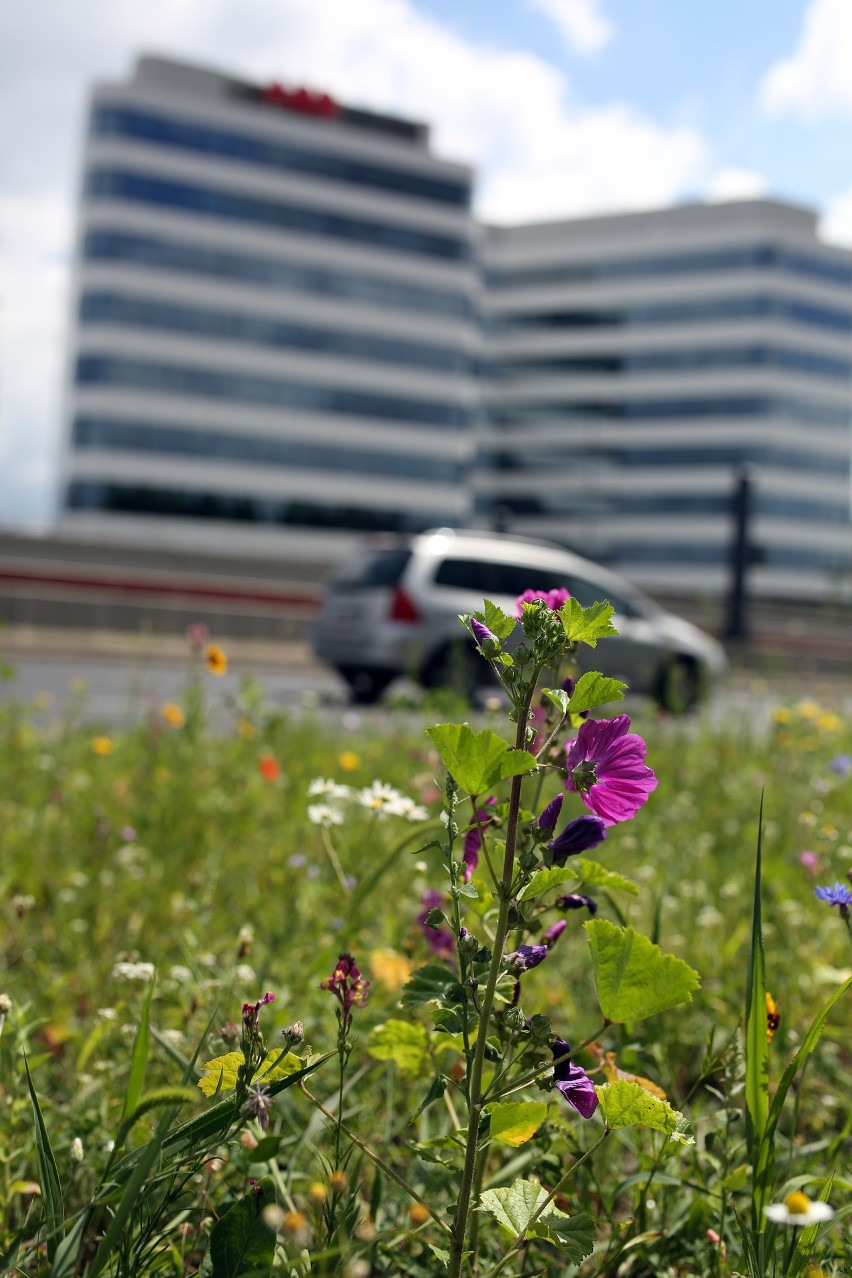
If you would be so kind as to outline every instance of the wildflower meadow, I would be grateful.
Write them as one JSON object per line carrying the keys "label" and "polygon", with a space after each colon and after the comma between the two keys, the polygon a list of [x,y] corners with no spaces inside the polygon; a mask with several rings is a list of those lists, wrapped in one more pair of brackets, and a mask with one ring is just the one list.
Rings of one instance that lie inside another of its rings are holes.
{"label": "wildflower meadow", "polygon": [[248,670],[225,715],[211,716],[211,690],[230,665],[227,647],[190,628],[185,693],[118,731],[85,720],[82,699],[53,721],[9,691],[0,709],[0,871],[4,917],[0,963],[0,1273],[20,1278],[324,1276],[671,1278],[814,1278],[852,1273],[852,724],[825,693],[804,683],[764,712],[662,716],[614,679],[573,670],[578,649],[603,645],[615,630],[608,603],[583,608],[563,592],[530,589],[510,617],[490,603],[463,620],[495,679],[495,697],[474,709],[447,691],[373,715],[268,708]]}

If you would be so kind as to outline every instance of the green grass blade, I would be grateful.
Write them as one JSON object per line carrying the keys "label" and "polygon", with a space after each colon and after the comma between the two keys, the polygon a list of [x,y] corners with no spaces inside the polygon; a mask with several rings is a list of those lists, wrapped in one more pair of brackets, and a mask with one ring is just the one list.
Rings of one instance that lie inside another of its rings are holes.
{"label": "green grass blade", "polygon": [[[817,1223],[805,1227],[799,1230],[795,1249],[786,1272],[786,1278],[801,1278],[806,1269],[807,1264],[813,1250],[821,1225]],[[818,1200],[826,1203],[830,1194],[835,1173],[830,1173],[823,1185]]]}
{"label": "green grass blade", "polygon": [[57,1247],[64,1235],[64,1206],[60,1178],[27,1061],[24,1056],[25,1071],[34,1115],[38,1164],[44,1211],[45,1232],[48,1257],[52,1263]]}
{"label": "green grass blade", "polygon": [[140,1021],[134,1041],[129,1078],[119,1127],[126,1138],[126,1125],[128,1117],[136,1110],[143,1088],[149,1048],[149,1029],[150,1013],[155,981],[151,980],[143,1006]]}
{"label": "green grass blade", "polygon": [[769,1110],[769,1057],[767,1033],[765,967],[762,927],[762,860],[763,796],[761,796],[756,858],[751,937],[746,994],[746,1028],[745,1039],[746,1071],[745,1088],[747,1145],[752,1168],[752,1229],[759,1233],[763,1228],[763,1209],[766,1199],[771,1149],[765,1140]]}

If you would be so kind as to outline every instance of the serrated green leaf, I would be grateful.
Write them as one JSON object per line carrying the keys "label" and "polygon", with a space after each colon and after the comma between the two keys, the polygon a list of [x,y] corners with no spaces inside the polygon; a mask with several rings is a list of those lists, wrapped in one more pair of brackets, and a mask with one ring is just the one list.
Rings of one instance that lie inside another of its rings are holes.
{"label": "serrated green leaf", "polygon": [[492,1139],[513,1147],[518,1147],[530,1140],[547,1116],[549,1106],[547,1102],[509,1102],[492,1104],[486,1107],[490,1117],[490,1134]]}
{"label": "serrated green leaf", "polygon": [[503,739],[487,728],[475,733],[468,724],[446,723],[426,728],[426,734],[432,739],[445,765],[458,784],[469,794],[481,795],[489,791],[502,780],[534,770],[536,766],[536,758],[526,751],[511,748]]}
{"label": "serrated green leaf", "polygon": [[414,972],[402,990],[401,999],[403,1005],[409,1007],[434,1002],[443,1002],[448,990],[455,982],[455,977],[448,967],[440,964],[427,964]]}
{"label": "serrated green leaf", "polygon": [[601,1009],[606,1019],[615,1023],[642,1019],[691,1000],[692,991],[700,985],[697,972],[681,959],[664,953],[647,938],[629,928],[622,928],[605,920],[593,919],[585,923],[592,954],[597,992]]}
{"label": "serrated green leaf", "polygon": [[616,635],[618,631],[611,621],[614,611],[613,607],[607,602],[596,602],[584,609],[574,597],[567,600],[560,611],[560,616],[567,639],[572,642],[582,642],[594,648],[598,639],[610,635]]}
{"label": "serrated green leaf", "polygon": [[[547,1200],[548,1194],[538,1181],[517,1179],[512,1185],[483,1191],[479,1199],[479,1209],[492,1215],[516,1238],[522,1237],[529,1226],[531,1218]],[[544,1215],[549,1210],[546,1206]],[[552,1204],[547,1205],[553,1210]]]}
{"label": "serrated green leaf", "polygon": [[[239,1068],[244,1063],[244,1057],[241,1051],[235,1051],[208,1061],[203,1067],[205,1071],[197,1085],[207,1097],[212,1097],[217,1091],[224,1093],[236,1089]],[[265,1085],[290,1076],[304,1067],[304,1062],[292,1053],[283,1054],[279,1051],[270,1051],[255,1074],[253,1081]]]}
{"label": "serrated green leaf", "polygon": [[596,672],[588,671],[580,677],[570,698],[569,707],[572,714],[577,714],[613,701],[623,699],[627,684]]}
{"label": "serrated green leaf", "polygon": [[610,890],[621,890],[633,895],[638,895],[639,890],[637,884],[631,880],[597,862],[578,857],[571,859],[571,864],[579,880],[587,887],[598,887]]}
{"label": "serrated green leaf", "polygon": [[485,599],[483,611],[474,613],[478,620],[482,620],[489,630],[501,641],[507,639],[515,629],[517,622],[516,618],[508,615],[498,606],[490,600]]}
{"label": "serrated green leaf", "polygon": [[429,1059],[428,1045],[429,1037],[427,1028],[416,1022],[391,1019],[373,1028],[367,1042],[367,1050],[374,1059],[393,1062],[404,1075],[413,1077],[419,1075],[428,1067]]}
{"label": "serrated green leaf", "polygon": [[479,900],[479,892],[472,882],[457,884],[455,890],[459,896],[474,900]]}
{"label": "serrated green leaf", "polygon": [[266,1176],[260,1183],[260,1192],[250,1191],[234,1203],[213,1226],[210,1239],[211,1278],[237,1278],[245,1274],[270,1272],[274,1260],[276,1233],[265,1224],[262,1215],[264,1207],[275,1202],[275,1193],[272,1179]]}
{"label": "serrated green leaf", "polygon": [[535,1222],[529,1231],[532,1235],[543,1238],[559,1247],[565,1260],[572,1265],[578,1265],[593,1252],[596,1232],[594,1222],[590,1216],[584,1213],[569,1216],[557,1210],[545,1214]]}
{"label": "serrated green leaf", "polygon": [[686,1121],[681,1113],[673,1109],[667,1102],[653,1095],[637,1082],[620,1079],[612,1083],[595,1087],[601,1114],[607,1126],[614,1129],[638,1124],[668,1134],[672,1140],[685,1144],[694,1144],[694,1139],[688,1133]]}
{"label": "serrated green leaf", "polygon": [[545,687],[542,691],[542,696],[547,698],[561,713],[563,716],[568,713],[569,703],[571,699],[569,693],[565,690],[561,688],[553,689]]}
{"label": "serrated green leaf", "polygon": [[579,876],[573,864],[561,866],[554,866],[537,871],[519,894],[518,900],[531,900],[543,895],[550,890],[568,881],[577,881]]}

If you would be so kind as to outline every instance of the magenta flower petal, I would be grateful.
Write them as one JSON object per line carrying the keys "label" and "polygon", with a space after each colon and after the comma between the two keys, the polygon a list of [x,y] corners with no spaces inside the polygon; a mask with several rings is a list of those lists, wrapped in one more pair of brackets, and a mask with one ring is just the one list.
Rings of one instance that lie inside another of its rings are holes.
{"label": "magenta flower petal", "polygon": [[598,1101],[593,1082],[581,1067],[573,1064],[567,1054],[570,1050],[569,1044],[564,1040],[557,1037],[551,1046],[554,1062],[553,1085],[580,1114],[584,1118],[590,1118],[598,1107]]}
{"label": "magenta flower petal", "polygon": [[652,769],[645,764],[646,746],[641,736],[629,733],[630,719],[626,714],[606,720],[589,720],[582,724],[575,740],[570,743],[566,750],[567,788],[580,793],[585,805],[608,825],[632,818],[657,786],[657,779]]}

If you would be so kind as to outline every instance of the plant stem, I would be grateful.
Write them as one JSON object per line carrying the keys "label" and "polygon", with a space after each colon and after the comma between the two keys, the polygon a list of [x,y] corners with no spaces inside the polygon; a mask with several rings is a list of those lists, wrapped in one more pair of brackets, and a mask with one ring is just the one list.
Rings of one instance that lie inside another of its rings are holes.
{"label": "plant stem", "polygon": [[347,896],[351,894],[351,889],[345,878],[339,859],[326,829],[323,825],[320,827],[322,840],[324,847],[339,883],[344,892]]}
{"label": "plant stem", "polygon": [[346,1135],[348,1139],[408,1195],[423,1206],[438,1225],[445,1233],[450,1234],[450,1228],[446,1223],[420,1195],[391,1167],[354,1134],[340,1119],[331,1114],[301,1081],[298,1086],[308,1099],[332,1122]]}
{"label": "plant stem", "polygon": [[[469,1087],[468,1130],[461,1185],[451,1233],[451,1248],[449,1278],[460,1278],[463,1263],[469,1213],[477,1158],[479,1125],[483,1109],[482,1077],[489,1023],[506,940],[511,902],[511,889],[520,804],[522,780],[520,775],[512,778],[506,835],[506,842],[501,881],[499,885],[499,908],[493,943],[492,958],[485,990],[480,1003],[478,1028]],[[516,749],[525,748],[529,706],[536,680],[532,679],[530,691],[518,709]]]}

